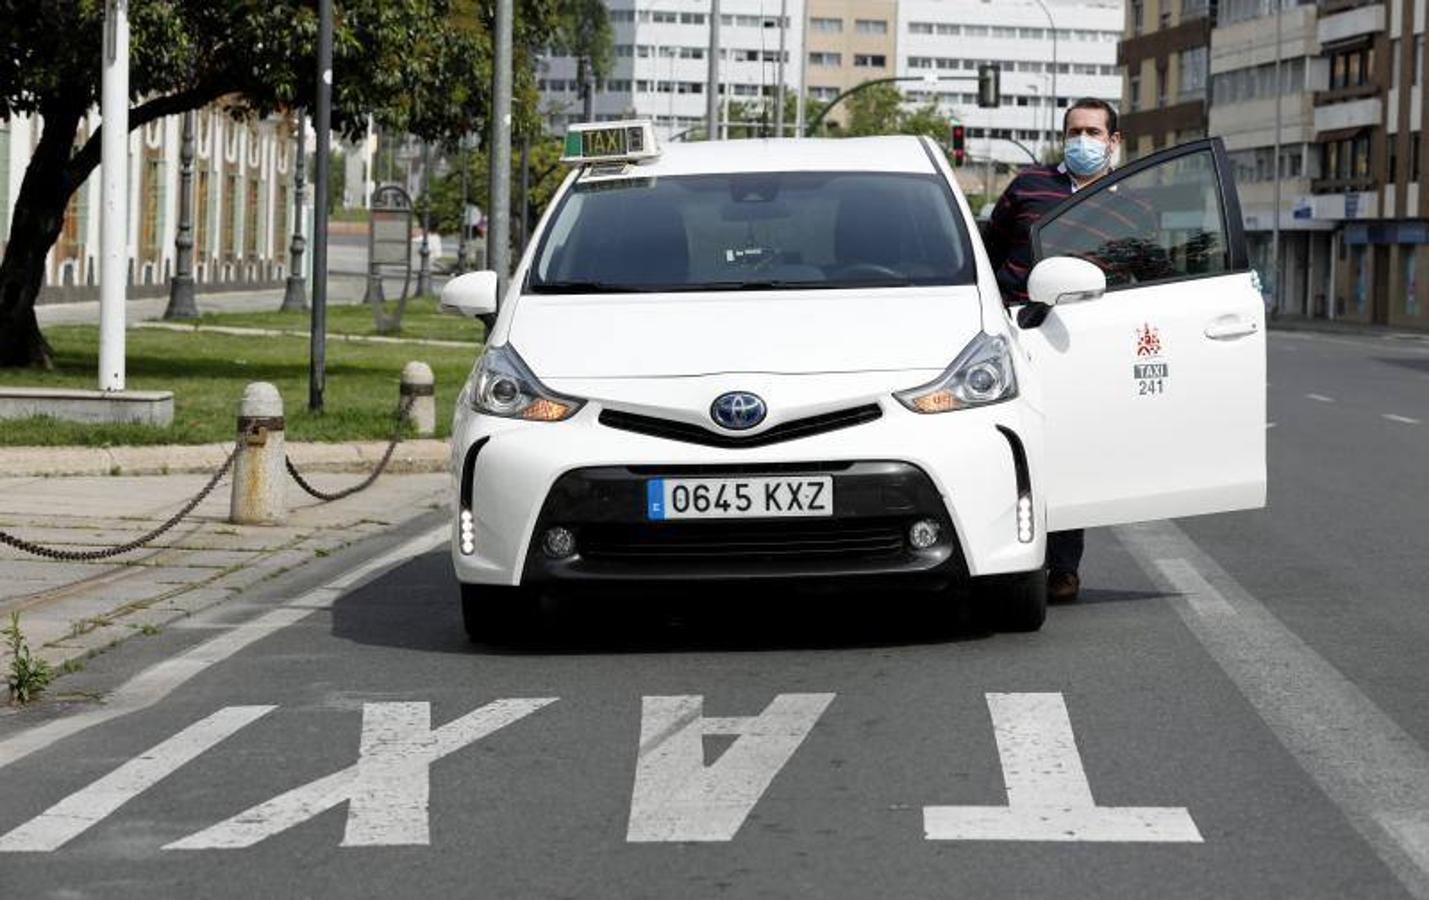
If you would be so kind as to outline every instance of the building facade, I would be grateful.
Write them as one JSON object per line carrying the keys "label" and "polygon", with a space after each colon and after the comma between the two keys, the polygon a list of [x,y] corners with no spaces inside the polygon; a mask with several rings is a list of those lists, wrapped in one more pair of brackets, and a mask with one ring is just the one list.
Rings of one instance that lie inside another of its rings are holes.
{"label": "building facade", "polygon": [[[277,285],[286,277],[293,226],[294,123],[279,117],[247,122],[236,121],[219,108],[207,108],[195,114],[193,227],[195,280],[207,290]],[[157,295],[166,291],[175,266],[180,174],[181,116],[172,116],[136,129],[129,134],[129,218],[127,232],[131,295]],[[99,258],[100,169],[96,168],[68,205],[61,234],[48,256],[40,302],[97,297]],[[18,116],[0,124],[0,247],[7,241],[14,203],[43,123],[38,118]],[[82,125],[79,140],[84,141],[100,122],[95,109]]]}
{"label": "building facade", "polygon": [[[660,140],[698,129],[702,133],[706,118],[710,5],[706,0],[607,0],[614,39],[614,64],[608,77],[596,85],[591,100],[591,118],[599,122],[638,117],[652,120]],[[722,112],[732,103],[763,107],[774,95],[782,59],[785,85],[797,95],[800,89],[798,60],[803,50],[802,32],[803,0],[785,0],[781,3],[753,0],[723,0],[721,7],[719,86]],[[538,84],[548,128],[559,134],[569,123],[586,120],[576,60],[555,56],[539,63]],[[791,134],[796,113],[791,103],[785,110],[786,132]],[[784,28],[780,28],[782,5]]]}
{"label": "building facade", "polygon": [[[848,89],[868,80],[894,76],[897,68],[898,20],[898,0],[809,0],[807,18],[806,54],[803,61],[808,85],[807,96],[818,103],[827,104]],[[849,108],[841,103],[829,111],[824,121],[835,127],[847,126]]]}
{"label": "building facade", "polygon": [[1118,46],[1117,59],[1124,72],[1121,106],[1124,153],[1130,159],[1156,150],[1207,135],[1208,126],[1209,43],[1216,16],[1216,4],[1210,0],[1127,0],[1125,11],[1125,36]]}
{"label": "building facade", "polygon": [[[1253,267],[1264,274],[1263,285],[1274,297],[1278,279],[1281,312],[1297,315],[1326,315],[1331,292],[1331,250],[1333,221],[1313,217],[1308,198],[1319,172],[1319,156],[1313,121],[1314,89],[1324,78],[1318,35],[1318,10],[1313,0],[1280,0],[1280,76],[1277,88],[1275,43],[1277,30],[1275,3],[1270,0],[1223,0],[1216,12],[1210,46],[1209,134],[1222,137],[1233,165]],[[1279,269],[1275,266],[1272,240],[1277,214],[1280,233]],[[1275,125],[1278,101],[1280,122],[1279,161],[1276,165]],[[1281,204],[1276,207],[1277,179]]]}
{"label": "building facade", "polygon": [[[1010,166],[1026,165],[1055,153],[1060,140],[1062,112],[1077,97],[1097,97],[1117,105],[1122,90],[1116,58],[1124,14],[1119,0],[1048,0],[1046,9],[1031,0],[900,0],[898,7],[898,74],[928,79],[927,83],[903,82],[906,97],[914,103],[935,102],[941,111],[965,125],[969,152],[974,158]],[[978,108],[976,73],[983,63],[1000,66],[1001,107],[994,109]]]}

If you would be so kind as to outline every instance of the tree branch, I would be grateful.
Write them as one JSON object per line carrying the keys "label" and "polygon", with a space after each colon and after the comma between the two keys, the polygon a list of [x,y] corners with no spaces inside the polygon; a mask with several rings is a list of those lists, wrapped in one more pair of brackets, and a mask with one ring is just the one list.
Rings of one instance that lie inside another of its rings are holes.
{"label": "tree branch", "polygon": [[[213,101],[224,95],[225,91],[215,85],[201,85],[190,89],[152,99],[130,110],[128,122],[130,132],[157,119],[195,109]],[[96,129],[77,154],[71,157],[65,168],[67,192],[71,192],[80,186],[101,160],[101,141],[104,125]]]}

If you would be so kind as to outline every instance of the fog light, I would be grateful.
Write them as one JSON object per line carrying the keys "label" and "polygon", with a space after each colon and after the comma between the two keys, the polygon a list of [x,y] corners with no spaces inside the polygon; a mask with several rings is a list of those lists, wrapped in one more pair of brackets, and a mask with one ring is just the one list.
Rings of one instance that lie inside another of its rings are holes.
{"label": "fog light", "polygon": [[460,541],[460,549],[463,555],[471,555],[475,551],[474,534],[474,518],[471,510],[462,510],[459,519]]}
{"label": "fog light", "polygon": [[545,533],[542,540],[543,551],[550,559],[564,559],[573,556],[576,551],[576,541],[573,533],[567,528],[558,526],[548,529]]}
{"label": "fog light", "polygon": [[1027,543],[1033,540],[1032,502],[1029,495],[1023,495],[1018,498],[1017,513],[1018,538],[1020,542]]}
{"label": "fog light", "polygon": [[929,519],[923,519],[917,521],[910,527],[908,537],[910,543],[915,549],[924,550],[930,548],[938,542],[941,530],[939,525],[936,521]]}

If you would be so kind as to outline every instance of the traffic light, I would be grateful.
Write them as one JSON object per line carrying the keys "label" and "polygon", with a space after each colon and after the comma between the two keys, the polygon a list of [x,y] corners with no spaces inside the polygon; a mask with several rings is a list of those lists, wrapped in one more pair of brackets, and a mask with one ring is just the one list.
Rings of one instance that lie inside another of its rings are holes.
{"label": "traffic light", "polygon": [[978,66],[978,107],[983,108],[996,108],[1000,106],[1000,68],[996,65],[984,64]]}
{"label": "traffic light", "polygon": [[962,167],[966,162],[965,135],[965,125],[955,122],[951,125],[951,138],[950,142],[951,162],[954,167]]}

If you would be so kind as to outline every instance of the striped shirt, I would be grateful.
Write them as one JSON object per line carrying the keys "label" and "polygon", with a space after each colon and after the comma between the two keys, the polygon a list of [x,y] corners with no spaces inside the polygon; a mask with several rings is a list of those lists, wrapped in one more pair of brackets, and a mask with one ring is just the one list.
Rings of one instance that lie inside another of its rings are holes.
{"label": "striped shirt", "polygon": [[1028,302],[1027,280],[1032,264],[1031,229],[1044,214],[1077,190],[1063,163],[1056,166],[1033,166],[1025,168],[1013,179],[997,202],[991,214],[985,242],[1005,304],[1009,305]]}

